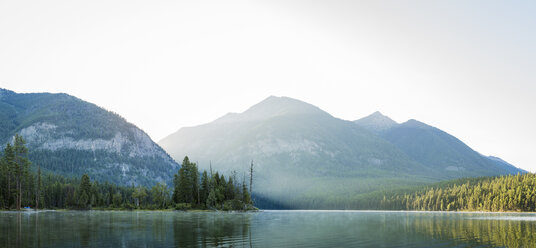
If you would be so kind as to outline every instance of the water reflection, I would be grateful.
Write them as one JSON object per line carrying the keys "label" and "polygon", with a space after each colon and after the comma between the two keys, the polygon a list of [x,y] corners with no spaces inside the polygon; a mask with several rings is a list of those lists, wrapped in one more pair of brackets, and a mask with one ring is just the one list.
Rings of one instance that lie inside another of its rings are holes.
{"label": "water reflection", "polygon": [[201,244],[203,247],[208,246],[230,246],[235,247],[248,246],[247,241],[250,234],[250,226],[252,215],[248,214],[240,214],[192,214],[186,218],[180,215],[175,215],[173,220],[174,240],[175,247],[182,247],[197,244]]}
{"label": "water reflection", "polygon": [[452,217],[455,214],[447,213],[435,215],[435,218],[415,218],[412,225],[420,233],[437,239],[448,240],[454,239],[477,246],[483,244],[488,244],[493,246],[508,247],[532,247],[536,246],[536,222],[531,220],[534,216],[527,218],[522,218],[523,214],[466,214],[463,216]]}
{"label": "water reflection", "polygon": [[56,212],[0,212],[0,247],[287,247],[291,246],[312,247],[480,247],[496,246],[505,247],[533,247],[536,242],[536,214],[437,213],[397,212],[322,212],[269,211],[257,213],[169,212],[115,212],[85,211],[58,211]]}

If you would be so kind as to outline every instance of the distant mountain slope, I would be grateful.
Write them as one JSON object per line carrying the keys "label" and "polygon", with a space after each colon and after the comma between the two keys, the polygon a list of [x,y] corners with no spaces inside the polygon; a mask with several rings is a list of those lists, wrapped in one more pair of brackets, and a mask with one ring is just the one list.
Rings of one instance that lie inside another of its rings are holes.
{"label": "distant mountain slope", "polygon": [[416,185],[453,178],[488,175],[497,175],[514,172],[489,161],[472,150],[455,138],[437,129],[412,121],[400,125],[378,112],[355,123],[335,118],[315,106],[292,98],[272,96],[253,106],[245,112],[228,114],[210,123],[194,127],[183,128],[158,143],[176,159],[180,159],[186,155],[198,162],[201,169],[209,169],[210,164],[215,169],[229,173],[235,170],[242,176],[246,172],[251,160],[255,163],[256,177],[253,190],[256,195],[272,204],[297,208],[353,208],[365,193],[389,188]]}
{"label": "distant mountain slope", "polygon": [[[377,134],[395,145],[403,151],[414,160],[431,168],[438,170],[452,172],[458,172],[459,176],[465,177],[482,176],[523,173],[524,171],[509,164],[499,159],[492,159],[483,156],[469,147],[457,138],[441,130],[416,120],[410,120],[401,124],[391,125],[388,129],[381,123],[377,124],[365,121],[378,114],[376,113],[368,117],[355,121],[359,125],[371,130],[382,130]],[[383,119],[391,120],[384,115]]]}
{"label": "distant mountain slope", "polygon": [[368,130],[376,133],[384,131],[389,129],[398,125],[398,123],[394,121],[390,118],[382,114],[378,111],[366,117],[359,119],[355,121],[354,122],[360,126]]}
{"label": "distant mountain slope", "polygon": [[241,163],[241,166],[248,166],[251,159],[257,160],[261,158],[273,160],[279,165],[306,165],[314,169],[300,172],[322,175],[326,173],[339,175],[346,173],[334,170],[328,166],[333,166],[338,169],[342,166],[359,166],[374,170],[399,166],[399,170],[413,173],[423,169],[409,162],[392,157],[408,158],[395,147],[381,139],[349,122],[335,118],[316,107],[300,101],[284,97],[270,97],[241,114],[235,114],[227,115],[209,124],[182,129],[159,142],[173,157],[180,158],[186,155],[194,157],[207,166],[210,160],[217,167],[228,166],[230,170],[237,167],[232,163]]}
{"label": "distant mountain slope", "polygon": [[518,173],[526,173],[527,171],[516,167],[500,158],[493,156],[488,156],[487,158],[495,163],[496,165],[501,167],[509,171],[513,174]]}
{"label": "distant mountain slope", "polygon": [[256,165],[257,183],[253,189],[257,194],[291,202],[296,206],[310,206],[312,200],[319,206],[327,206],[322,201],[334,202],[347,200],[349,193],[364,192],[394,184],[415,184],[438,180],[441,175],[412,160],[400,150],[388,142],[351,122],[338,119],[312,105],[286,97],[270,97],[240,114],[229,114],[211,123],[195,127],[184,128],[158,142],[177,160],[187,155],[194,161],[199,161],[201,168],[208,169],[210,162],[216,170],[229,172],[233,170],[244,172],[252,159]]}
{"label": "distant mountain slope", "polygon": [[0,89],[0,140],[4,146],[16,133],[21,134],[28,143],[30,150],[30,159],[35,163],[39,163],[43,169],[66,175],[80,175],[87,172],[93,179],[102,181],[106,180],[125,185],[138,184],[151,185],[159,181],[171,182],[171,176],[178,166],[165,151],[152,141],[146,133],[116,114],[105,110],[95,105],[66,94],[35,93],[27,94],[18,94],[12,91]]}

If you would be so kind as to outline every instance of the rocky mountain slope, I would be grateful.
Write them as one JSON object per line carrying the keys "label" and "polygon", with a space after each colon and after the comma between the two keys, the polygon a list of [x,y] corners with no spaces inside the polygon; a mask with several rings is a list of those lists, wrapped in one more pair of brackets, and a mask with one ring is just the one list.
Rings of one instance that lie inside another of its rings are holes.
{"label": "rocky mountain slope", "polygon": [[35,93],[25,94],[18,94],[12,91],[0,89],[0,141],[4,146],[17,132],[24,137],[30,150],[30,159],[41,166],[45,170],[60,174],[78,176],[87,172],[92,178],[101,181],[108,181],[125,185],[138,184],[151,185],[159,181],[171,182],[173,173],[178,169],[178,165],[160,146],[153,142],[147,134],[118,115],[72,96],[65,94]]}

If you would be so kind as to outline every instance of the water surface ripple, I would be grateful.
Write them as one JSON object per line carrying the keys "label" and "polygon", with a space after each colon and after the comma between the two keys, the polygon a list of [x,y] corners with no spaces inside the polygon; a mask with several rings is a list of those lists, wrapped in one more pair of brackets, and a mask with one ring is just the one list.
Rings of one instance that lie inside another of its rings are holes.
{"label": "water surface ripple", "polygon": [[536,213],[479,213],[388,211],[267,211],[244,213],[156,211],[47,211],[29,212],[0,212],[0,247],[536,247]]}

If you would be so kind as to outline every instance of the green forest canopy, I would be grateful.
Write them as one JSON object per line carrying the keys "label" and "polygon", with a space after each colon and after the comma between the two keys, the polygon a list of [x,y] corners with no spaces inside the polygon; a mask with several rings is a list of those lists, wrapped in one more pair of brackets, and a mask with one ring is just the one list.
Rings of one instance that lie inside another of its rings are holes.
{"label": "green forest canopy", "polygon": [[20,209],[23,205],[35,208],[59,209],[70,208],[80,209],[101,208],[136,209],[167,209],[172,208],[184,210],[193,208],[200,209],[244,210],[253,209],[252,202],[245,181],[239,184],[234,176],[226,177],[217,173],[207,173],[205,170],[200,178],[196,164],[189,161],[188,157],[185,157],[181,168],[175,176],[173,194],[165,183],[158,183],[150,188],[143,186],[121,186],[110,183],[91,182],[90,178],[86,173],[80,178],[69,178],[49,173],[42,175],[39,167],[32,169],[24,139],[16,134],[13,145],[7,144],[0,161],[0,209]]}
{"label": "green forest canopy", "polygon": [[495,212],[500,211],[536,211],[536,174],[528,173],[522,174],[493,177],[488,177],[461,179],[443,182],[411,190],[384,193],[369,197],[369,203],[378,209],[393,210],[415,210],[438,211],[491,211]]}

